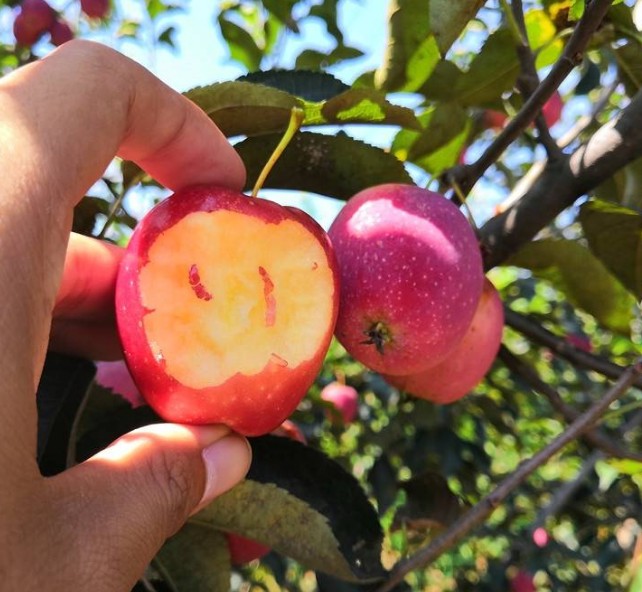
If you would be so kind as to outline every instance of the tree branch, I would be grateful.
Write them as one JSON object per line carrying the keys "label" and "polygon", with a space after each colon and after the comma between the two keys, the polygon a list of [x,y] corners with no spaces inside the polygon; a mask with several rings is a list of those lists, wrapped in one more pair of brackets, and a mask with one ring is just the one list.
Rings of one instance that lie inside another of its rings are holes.
{"label": "tree branch", "polygon": [[581,145],[570,157],[548,162],[544,170],[527,192],[502,213],[489,220],[480,230],[486,270],[503,262],[507,257],[533,238],[543,228],[552,222],[557,215],[621,168],[642,155],[642,92],[638,92],[627,107],[613,120],[601,127],[586,143]]}
{"label": "tree branch", "polygon": [[449,184],[456,183],[466,195],[487,170],[534,119],[546,102],[576,65],[580,63],[585,49],[591,37],[602,21],[611,5],[612,0],[594,0],[587,4],[584,14],[576,26],[560,58],[555,64],[547,76],[528,99],[514,118],[509,121],[502,131],[477,161],[469,165],[458,165],[447,171],[445,181]]}
{"label": "tree branch", "polygon": [[446,551],[454,546],[490,516],[503,500],[532,473],[568,444],[592,427],[614,401],[625,393],[642,373],[642,358],[625,370],[617,382],[606,392],[604,396],[586,411],[563,433],[529,459],[523,461],[513,473],[500,482],[494,490],[459,519],[446,531],[425,547],[405,560],[398,563],[387,581],[376,592],[389,592],[413,570],[429,564]]}
{"label": "tree branch", "polygon": [[[524,379],[532,388],[547,398],[552,407],[569,423],[575,421],[580,416],[580,412],[565,403],[557,391],[541,379],[535,370],[517,357],[507,348],[502,345],[498,356],[510,370]],[[583,434],[582,438],[590,445],[613,457],[638,461],[642,463],[642,454],[629,451],[621,447],[598,428],[594,427]]]}

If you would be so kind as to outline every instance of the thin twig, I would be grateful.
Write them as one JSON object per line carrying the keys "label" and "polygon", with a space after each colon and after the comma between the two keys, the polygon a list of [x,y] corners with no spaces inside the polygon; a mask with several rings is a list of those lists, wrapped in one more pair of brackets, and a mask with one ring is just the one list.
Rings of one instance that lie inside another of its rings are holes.
{"label": "thin twig", "polygon": [[[504,313],[506,324],[530,339],[548,348],[556,354],[578,367],[596,372],[610,379],[618,379],[625,368],[602,357],[575,347],[562,338],[549,331],[536,321],[505,306]],[[635,387],[642,388],[642,377],[634,382]]]}
{"label": "thin twig", "polygon": [[594,0],[587,5],[583,16],[577,24],[560,58],[551,69],[548,75],[541,83],[515,116],[507,124],[477,161],[469,165],[458,165],[449,170],[446,174],[449,179],[454,178],[459,184],[466,195],[487,170],[528,126],[546,102],[553,94],[565,78],[582,59],[584,51],[593,34],[602,21],[612,3],[612,0]]}
{"label": "thin twig", "polygon": [[[553,408],[569,423],[575,421],[580,416],[581,412],[566,404],[557,391],[541,379],[535,370],[512,353],[506,346],[502,345],[499,353],[499,357],[509,369],[517,375],[522,377],[533,389],[547,398]],[[613,457],[638,461],[642,462],[642,454],[629,451],[623,448],[596,427],[583,433],[582,438],[593,447],[598,449]]]}
{"label": "thin twig", "polygon": [[484,522],[505,499],[529,476],[568,444],[581,436],[584,432],[592,427],[614,401],[624,394],[642,373],[642,357],[623,372],[620,378],[610,389],[559,436],[529,459],[522,462],[515,471],[498,484],[495,489],[453,524],[449,529],[426,546],[405,560],[398,563],[391,573],[389,579],[375,592],[389,592],[409,573],[432,562],[443,553],[456,545],[475,528]]}

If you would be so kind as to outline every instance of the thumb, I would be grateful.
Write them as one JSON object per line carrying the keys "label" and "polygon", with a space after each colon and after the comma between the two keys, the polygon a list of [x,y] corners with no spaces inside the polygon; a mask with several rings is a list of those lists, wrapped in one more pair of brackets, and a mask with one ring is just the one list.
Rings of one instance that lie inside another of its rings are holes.
{"label": "thumb", "polygon": [[81,464],[50,480],[52,499],[64,504],[57,513],[61,518],[60,530],[71,530],[67,539],[78,541],[77,557],[92,570],[92,578],[106,578],[114,584],[113,589],[130,589],[167,538],[176,532],[189,516],[243,479],[250,465],[251,453],[248,441],[223,426],[187,426],[172,424],[158,424],[144,427],[124,435],[103,451]]}

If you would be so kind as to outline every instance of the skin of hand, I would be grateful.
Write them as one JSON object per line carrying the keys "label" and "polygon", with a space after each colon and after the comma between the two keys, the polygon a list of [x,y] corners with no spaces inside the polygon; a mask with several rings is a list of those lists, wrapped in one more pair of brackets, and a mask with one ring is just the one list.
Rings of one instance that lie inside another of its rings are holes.
{"label": "skin of hand", "polygon": [[221,426],[190,427],[172,424],[149,426],[125,435],[96,456],[54,477],[42,478],[35,459],[37,423],[35,394],[51,332],[51,348],[95,359],[115,358],[120,352],[113,322],[114,281],[121,250],[87,237],[70,235],[73,208],[116,155],[133,160],[163,185],[174,190],[196,183],[215,183],[241,190],[245,174],[241,160],[215,125],[197,107],[135,63],[107,47],[84,41],[71,41],[39,61],[19,69],[0,80],[0,280],[0,338],[3,354],[0,359],[0,570],[3,590],[77,590],[108,591],[130,590],[158,549],[195,511],[242,479],[250,466],[250,450],[246,440]]}

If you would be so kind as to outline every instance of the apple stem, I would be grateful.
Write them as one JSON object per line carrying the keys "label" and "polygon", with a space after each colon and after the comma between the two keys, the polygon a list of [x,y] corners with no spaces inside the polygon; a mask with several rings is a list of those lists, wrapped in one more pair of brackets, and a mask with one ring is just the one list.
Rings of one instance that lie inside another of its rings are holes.
{"label": "apple stem", "polygon": [[468,205],[466,197],[460,187],[458,183],[453,179],[451,179],[450,182],[452,188],[455,192],[459,200],[463,206],[468,220],[475,233],[479,237],[480,235],[480,231],[475,221],[471,211]]}
{"label": "apple stem", "polygon": [[258,193],[262,187],[266,179],[273,167],[303,123],[305,115],[303,109],[294,106],[291,110],[288,126],[283,136],[275,148],[273,152],[261,171],[253,188],[251,193],[251,197],[257,197]]}

